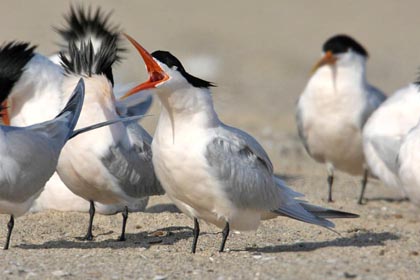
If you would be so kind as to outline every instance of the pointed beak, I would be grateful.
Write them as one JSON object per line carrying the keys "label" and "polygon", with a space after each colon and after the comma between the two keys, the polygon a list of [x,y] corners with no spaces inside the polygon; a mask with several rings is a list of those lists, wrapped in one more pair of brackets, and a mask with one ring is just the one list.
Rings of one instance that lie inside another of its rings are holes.
{"label": "pointed beak", "polygon": [[337,57],[335,57],[333,53],[331,51],[327,51],[324,56],[313,68],[311,72],[311,74],[314,74],[318,68],[322,67],[323,66],[328,64],[331,65],[335,64],[336,60],[337,62]]}
{"label": "pointed beak", "polygon": [[169,79],[169,77],[163,70],[150,54],[136,41],[130,36],[124,33],[124,36],[132,43],[139,53],[143,59],[147,70],[149,75],[149,79],[145,82],[133,88],[129,91],[122,97],[120,99],[122,100],[142,90],[154,88],[159,84]]}
{"label": "pointed beak", "polygon": [[10,121],[7,108],[7,100],[4,100],[0,106],[0,113],[2,120],[3,124],[8,126],[10,125]]}

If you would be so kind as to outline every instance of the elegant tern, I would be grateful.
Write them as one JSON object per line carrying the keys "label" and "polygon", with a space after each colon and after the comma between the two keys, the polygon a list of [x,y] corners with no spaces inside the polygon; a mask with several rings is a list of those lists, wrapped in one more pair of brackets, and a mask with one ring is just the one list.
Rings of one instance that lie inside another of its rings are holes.
{"label": "elegant tern", "polygon": [[[81,79],[77,85],[72,96],[63,111],[53,120],[25,127],[4,126],[0,125],[0,152],[1,156],[0,167],[0,213],[10,215],[10,220],[8,224],[8,233],[4,249],[8,249],[14,224],[14,218],[22,215],[28,211],[34,200],[38,197],[47,181],[55,171],[59,155],[64,145],[71,136],[76,125],[82,107],[84,95],[84,86]],[[3,59],[0,68],[4,70]],[[15,67],[13,61],[11,67]]]}
{"label": "elegant tern", "polygon": [[236,128],[228,126],[221,122],[215,112],[210,92],[211,83],[193,76],[187,72],[178,59],[167,51],[156,51],[151,55],[130,36],[126,35],[142,56],[149,74],[149,80],[127,93],[126,97],[139,90],[154,89],[162,104],[162,109],[152,144],[153,160],[155,171],[167,194],[181,211],[194,219],[194,223],[192,252],[195,253],[199,234],[199,220],[205,220],[223,229],[223,237],[219,251],[223,251],[230,230],[256,230],[261,220],[282,216],[286,216],[301,221],[329,228],[335,225],[326,218],[352,218],[358,215],[324,208],[310,204],[300,199],[303,195],[294,191],[273,174],[273,166],[268,156],[260,144],[250,135]]}
{"label": "elegant tern", "polygon": [[334,169],[338,169],[353,175],[363,175],[362,186],[358,203],[361,205],[368,177],[368,170],[363,153],[362,138],[362,130],[365,123],[373,111],[385,100],[385,96],[381,91],[369,84],[366,78],[366,62],[368,54],[364,47],[347,35],[336,35],[327,40],[323,46],[323,57],[315,66],[312,75],[298,101],[296,115],[297,124],[299,135],[309,155],[317,161],[326,164],[328,173],[328,202],[332,202],[332,188],[334,177]]}
{"label": "elegant tern", "polygon": [[398,175],[399,168],[397,162],[398,155],[404,138],[411,129],[416,126],[420,118],[420,94],[417,84],[409,84],[409,85],[397,91],[386,100],[371,116],[364,127],[363,132],[363,144],[366,161],[372,174],[376,176],[386,185],[391,187],[404,197],[406,196],[405,192]]}
{"label": "elegant tern", "polygon": [[[95,130],[89,135],[85,134],[70,142],[64,147],[59,160],[57,171],[61,179],[70,190],[90,202],[90,219],[85,240],[93,240],[92,227],[95,210],[94,202],[99,202],[103,204],[115,204],[124,206],[122,232],[119,240],[125,240],[125,227],[129,211],[137,211],[132,207],[152,195],[158,195],[164,192],[155,175],[152,163],[151,136],[136,122],[127,122]],[[120,118],[112,86],[112,66],[119,58],[119,39],[114,34],[102,38],[102,42],[97,50],[89,39],[88,42],[70,41],[67,53],[62,54],[62,64],[68,75],[63,83],[63,92],[67,92],[81,76],[85,77],[86,97],[79,121],[77,126],[87,126],[99,122]]]}

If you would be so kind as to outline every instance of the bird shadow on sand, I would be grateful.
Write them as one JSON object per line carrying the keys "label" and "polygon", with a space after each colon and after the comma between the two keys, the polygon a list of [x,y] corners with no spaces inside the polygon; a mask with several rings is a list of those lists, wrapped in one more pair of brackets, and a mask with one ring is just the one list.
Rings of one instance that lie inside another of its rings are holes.
{"label": "bird shadow on sand", "polygon": [[144,248],[149,249],[151,246],[159,244],[164,245],[172,245],[183,239],[188,239],[192,237],[192,228],[188,227],[164,227],[156,230],[152,232],[126,233],[126,241],[122,242],[117,240],[118,236],[113,231],[95,235],[96,238],[102,235],[114,235],[110,239],[98,241],[93,240],[91,241],[79,241],[77,237],[74,237],[74,240],[60,240],[48,241],[42,244],[22,244],[14,246],[15,247],[23,249],[81,249],[106,248],[111,249],[134,248]]}
{"label": "bird shadow on sand", "polygon": [[256,248],[250,247],[245,248],[245,251],[265,253],[293,252],[307,252],[312,251],[323,248],[330,247],[360,247],[381,246],[385,246],[385,241],[394,240],[398,240],[401,238],[397,235],[389,232],[376,233],[370,232],[363,232],[365,233],[355,234],[350,237],[341,237],[330,241],[314,242],[303,242],[292,244],[269,246]]}
{"label": "bird shadow on sand", "polygon": [[399,203],[408,202],[409,200],[408,198],[394,197],[375,197],[371,198],[364,198],[364,203],[362,204],[368,204],[366,203],[378,201],[380,202],[382,201],[390,203]]}
{"label": "bird shadow on sand", "polygon": [[173,204],[167,203],[169,204],[157,204],[147,208],[145,211],[147,213],[161,213],[165,212],[174,213],[181,213],[181,211]]}

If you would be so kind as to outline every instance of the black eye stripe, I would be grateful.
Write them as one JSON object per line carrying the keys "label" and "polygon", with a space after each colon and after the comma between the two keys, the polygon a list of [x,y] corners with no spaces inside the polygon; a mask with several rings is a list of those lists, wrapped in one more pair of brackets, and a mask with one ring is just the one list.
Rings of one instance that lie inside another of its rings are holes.
{"label": "black eye stripe", "polygon": [[186,72],[183,66],[179,60],[173,55],[170,52],[166,51],[159,50],[152,53],[152,56],[162,63],[163,63],[168,66],[168,67],[181,73],[181,74],[189,83],[195,87],[203,88],[207,88],[215,86],[213,83],[209,82],[193,76]]}
{"label": "black eye stripe", "polygon": [[350,49],[355,52],[366,57],[368,57],[368,53],[364,47],[355,40],[349,36],[345,35],[337,35],[332,37],[325,42],[323,46],[323,51],[325,52],[330,51],[334,54],[344,53],[348,51]]}

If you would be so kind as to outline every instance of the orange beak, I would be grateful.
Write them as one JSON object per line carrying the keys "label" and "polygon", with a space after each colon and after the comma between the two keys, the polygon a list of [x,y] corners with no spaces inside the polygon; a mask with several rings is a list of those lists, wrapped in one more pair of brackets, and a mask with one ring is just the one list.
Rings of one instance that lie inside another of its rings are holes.
{"label": "orange beak", "polygon": [[145,82],[135,87],[125,94],[121,99],[122,100],[142,90],[153,88],[158,84],[169,79],[169,77],[158,64],[154,59],[151,54],[150,54],[136,41],[130,36],[124,33],[124,35],[134,46],[138,51],[142,57],[146,66],[147,70],[149,74],[149,79]]}
{"label": "orange beak", "polygon": [[7,100],[4,100],[0,106],[1,112],[0,112],[3,124],[8,126],[9,124],[10,126],[10,121],[7,108]]}
{"label": "orange beak", "polygon": [[328,65],[326,64],[333,65],[337,60],[337,59],[333,54],[331,51],[327,51],[324,56],[313,68],[311,72],[311,74],[315,73],[316,70],[324,65]]}

